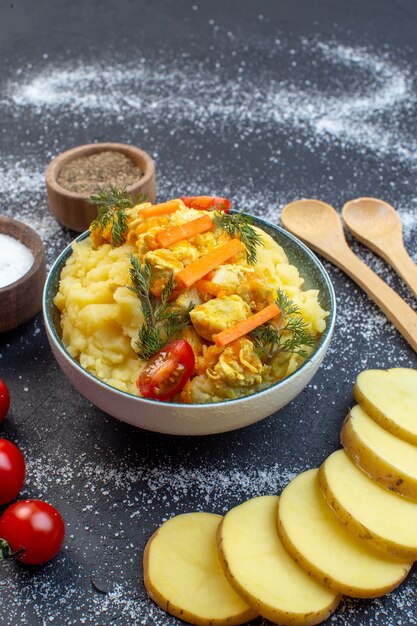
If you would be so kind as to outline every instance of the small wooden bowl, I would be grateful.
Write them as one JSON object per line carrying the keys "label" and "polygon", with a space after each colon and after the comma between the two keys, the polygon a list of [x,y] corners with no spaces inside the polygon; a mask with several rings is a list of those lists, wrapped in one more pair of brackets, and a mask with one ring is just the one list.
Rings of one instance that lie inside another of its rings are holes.
{"label": "small wooden bowl", "polygon": [[10,330],[25,322],[38,313],[42,306],[42,295],[46,274],[45,254],[43,244],[37,233],[27,225],[10,217],[0,216],[0,233],[11,236],[23,243],[33,253],[34,261],[28,272],[15,282],[0,288],[0,332]]}
{"label": "small wooden bowl", "polygon": [[146,194],[150,202],[154,203],[156,198],[156,178],[154,162],[148,153],[133,146],[119,143],[96,143],[79,146],[59,154],[48,166],[45,173],[48,201],[51,212],[61,224],[77,232],[83,232],[88,229],[91,223],[97,214],[97,208],[88,202],[89,195],[72,192],[59,185],[57,179],[60,171],[65,164],[74,159],[105,151],[113,151],[125,154],[129,158],[142,170],[143,176],[125,190],[133,197],[138,194]]}

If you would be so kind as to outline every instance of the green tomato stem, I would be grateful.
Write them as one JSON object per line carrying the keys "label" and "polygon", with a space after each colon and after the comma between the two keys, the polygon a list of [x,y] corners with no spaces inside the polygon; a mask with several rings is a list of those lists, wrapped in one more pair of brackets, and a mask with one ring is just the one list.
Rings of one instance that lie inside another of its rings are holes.
{"label": "green tomato stem", "polygon": [[11,558],[13,555],[12,549],[7,541],[1,538],[0,539],[0,561],[6,559]]}

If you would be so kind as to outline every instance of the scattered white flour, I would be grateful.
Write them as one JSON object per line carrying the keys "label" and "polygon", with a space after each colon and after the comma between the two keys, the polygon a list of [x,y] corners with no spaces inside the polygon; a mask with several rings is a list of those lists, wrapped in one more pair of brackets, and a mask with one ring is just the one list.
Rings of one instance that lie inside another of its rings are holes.
{"label": "scattered white flour", "polygon": [[0,193],[8,196],[9,200],[13,201],[17,199],[27,201],[28,196],[44,191],[45,187],[41,163],[36,167],[30,158],[15,161],[6,154],[0,154]]}
{"label": "scattered white flour", "polygon": [[[303,149],[320,157],[336,145],[347,151],[351,145],[360,152],[392,158],[414,171],[417,160],[417,141],[406,120],[411,119],[417,100],[412,84],[413,73],[410,67],[393,59],[388,53],[373,53],[366,49],[302,39],[297,49],[291,50],[293,62],[306,65],[307,80],[282,81],[280,75],[255,77],[247,75],[243,61],[237,76],[228,79],[219,71],[186,59],[181,62],[159,64],[142,57],[123,63],[107,62],[67,67],[48,66],[37,72],[22,70],[15,81],[10,81],[0,106],[17,118],[29,115],[43,130],[37,146],[29,147],[21,161],[12,164],[3,154],[0,169],[0,193],[13,201],[24,198],[19,211],[24,213],[26,204],[30,204],[28,212],[45,241],[59,232],[59,226],[47,212],[44,189],[43,172],[49,158],[58,152],[56,120],[75,127],[85,126],[86,131],[94,118],[108,124],[118,123],[153,142],[152,132],[162,123],[174,137],[184,157],[183,166],[165,162],[162,153],[158,170],[161,197],[175,195],[191,186],[213,192],[213,180],[223,188],[214,191],[229,194],[241,208],[263,215],[274,222],[278,220],[278,206],[308,192],[318,195],[319,189],[294,188],[290,193],[287,186],[277,198],[277,189],[282,188],[281,171],[275,181],[269,177],[260,193],[251,177],[245,176],[238,189],[228,189],[228,183],[220,179],[217,165],[210,170],[205,163],[199,180],[189,179],[187,164],[190,141],[194,161],[201,159],[194,137],[199,133],[219,133],[222,129],[236,136],[234,158],[238,160],[240,151],[261,132],[282,132],[289,149]],[[319,64],[328,78],[329,94],[314,83],[314,68]],[[269,154],[270,165],[280,163],[283,146],[264,146],[265,157]],[[158,160],[163,145],[157,144],[151,154]],[[44,160],[39,159],[39,145],[47,148]],[[416,200],[407,207],[411,217],[416,207]],[[346,84],[340,86],[339,76],[346,74]],[[32,210],[34,201],[39,208],[37,212]],[[53,144],[45,138],[54,136]]]}
{"label": "scattered white flour", "polygon": [[[45,243],[49,243],[53,246],[52,238],[57,235],[62,236],[62,228],[47,209],[45,183],[43,173],[46,164],[30,155],[30,150],[24,159],[15,161],[8,155],[0,153],[0,212],[15,217],[31,226],[38,233]],[[61,242],[60,247],[63,247]]]}
{"label": "scattered white flour", "polygon": [[[256,82],[253,76],[247,77],[244,72],[228,80],[219,71],[211,71],[187,60],[181,66],[167,63],[160,66],[142,58],[130,63],[84,65],[58,68],[51,66],[38,73],[9,83],[7,90],[9,106],[15,109],[31,110],[40,115],[61,116],[77,110],[81,124],[90,117],[108,117],[139,128],[153,122],[171,123],[173,134],[182,123],[189,122],[194,129],[216,131],[230,123],[243,138],[262,124],[294,129],[321,142],[345,142],[382,154],[394,154],[398,159],[417,162],[417,140],[399,125],[398,115],[412,113],[416,101],[412,70],[391,60],[388,55],[376,55],[363,48],[353,48],[335,43],[317,43],[303,39],[298,53],[308,63],[327,63],[329,74],[333,66],[346,72],[348,79],[344,90],[335,95],[325,93],[307,79],[300,84],[281,80],[279,74],[268,81],[261,75]],[[383,114],[390,114],[390,125],[385,123]],[[361,80],[354,78],[357,72]]]}
{"label": "scattered white flour", "polygon": [[[205,467],[197,470],[181,467],[175,472],[171,466],[159,461],[156,466],[136,465],[132,468],[129,464],[117,465],[94,463],[90,461],[87,455],[80,454],[75,466],[73,461],[66,460],[62,449],[58,464],[51,460],[47,469],[44,461],[28,457],[27,486],[43,495],[52,485],[57,485],[60,491],[68,493],[69,500],[81,503],[95,494],[96,499],[100,493],[105,496],[111,491],[122,491],[124,504],[127,508],[147,505],[148,509],[160,505],[163,500],[167,516],[174,514],[171,504],[185,506],[191,495],[199,499],[201,508],[215,509],[224,512],[226,497],[246,498],[267,494],[280,493],[287,483],[300,472],[300,468],[283,470],[278,463],[267,466],[230,469],[218,467]],[[79,478],[85,479],[85,491],[74,493],[74,473]],[[132,511],[131,518],[141,514],[141,508]],[[140,497],[134,493],[134,487],[140,486]],[[168,492],[170,496],[170,501],[165,497]]]}
{"label": "scattered white flour", "polygon": [[4,287],[13,283],[25,275],[33,265],[34,259],[32,252],[21,242],[17,239],[8,235],[0,233],[0,288]]}

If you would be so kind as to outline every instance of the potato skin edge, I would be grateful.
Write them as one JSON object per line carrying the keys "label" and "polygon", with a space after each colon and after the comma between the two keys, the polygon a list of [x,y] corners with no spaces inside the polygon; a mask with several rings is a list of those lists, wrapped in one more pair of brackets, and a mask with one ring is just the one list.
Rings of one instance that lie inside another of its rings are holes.
{"label": "potato skin edge", "polygon": [[369,416],[373,419],[383,428],[392,434],[405,441],[412,444],[417,445],[417,436],[404,429],[389,418],[382,412],[371,402],[368,399],[361,389],[360,384],[357,379],[354,385],[353,392],[357,402]]}
{"label": "potato skin edge", "polygon": [[387,490],[401,495],[416,502],[417,500],[417,481],[402,472],[381,457],[366,444],[355,431],[350,412],[344,421],[341,432],[341,442],[346,453],[354,464],[376,482],[382,486]]}
{"label": "potato skin edge", "polygon": [[143,558],[144,586],[148,595],[154,603],[166,612],[184,621],[188,622],[194,626],[239,626],[258,616],[258,614],[249,609],[243,613],[233,618],[207,620],[180,608],[174,605],[167,599],[162,596],[153,585],[149,575],[149,556],[152,543],[158,534],[159,530],[158,528],[150,538],[145,546]]}
{"label": "potato skin edge", "polygon": [[278,512],[277,523],[278,534],[286,550],[290,556],[307,574],[315,579],[324,586],[335,592],[350,596],[356,598],[369,599],[383,596],[397,587],[405,578],[411,569],[412,564],[411,562],[409,568],[404,570],[404,574],[395,583],[371,591],[337,582],[337,581],[316,566],[307,559],[302,554],[294,545],[289,538],[281,521]]}
{"label": "potato skin edge", "polygon": [[221,533],[224,521],[224,517],[217,530],[217,547],[220,561],[228,581],[235,590],[258,614],[274,623],[278,623],[282,626],[315,626],[328,618],[337,608],[342,598],[342,595],[337,595],[332,603],[323,611],[306,614],[290,614],[286,612],[272,609],[265,605],[249,593],[239,584],[230,571],[228,567],[226,555],[223,547],[223,543]]}
{"label": "potato skin edge", "polygon": [[325,461],[319,468],[317,479],[320,489],[324,497],[329,505],[338,517],[347,528],[360,539],[367,541],[376,549],[390,556],[402,559],[413,561],[417,559],[417,551],[388,540],[377,535],[355,519],[341,504],[335,497],[328,484],[325,472]]}

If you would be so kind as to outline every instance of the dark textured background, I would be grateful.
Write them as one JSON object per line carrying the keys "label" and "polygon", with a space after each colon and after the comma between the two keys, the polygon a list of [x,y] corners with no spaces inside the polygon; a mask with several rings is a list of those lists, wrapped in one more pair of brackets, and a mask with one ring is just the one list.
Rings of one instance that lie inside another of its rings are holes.
{"label": "dark textured background", "polygon": [[[281,205],[303,196],[319,197],[340,208],[347,199],[362,195],[382,197],[399,207],[406,226],[406,244],[416,260],[415,136],[417,132],[415,82],[417,7],[414,1],[350,0],[232,1],[224,2],[72,0],[2,2],[0,6],[0,212],[19,217],[41,231],[50,263],[74,235],[58,227],[49,216],[42,181],[44,167],[60,150],[91,141],[125,141],[145,148],[156,158],[160,199],[186,193],[228,194],[236,207],[261,214],[278,223]],[[293,474],[318,464],[339,445],[339,429],[348,408],[353,404],[352,383],[364,367],[417,366],[416,355],[364,294],[338,270],[326,264],[336,289],[340,317],[326,361],[309,387],[288,407],[263,422],[237,432],[198,439],[163,436],[134,429],[101,413],[74,391],[56,365],[46,340],[41,317],[0,338],[0,376],[6,380],[12,394],[12,408],[1,435],[18,443],[27,458],[28,476],[22,496],[45,498],[59,508],[67,525],[65,548],[51,564],[29,570],[8,562],[0,568],[0,624],[177,624],[148,600],[142,584],[141,557],[147,539],[164,518],[194,509],[221,513],[249,496],[279,491]],[[415,571],[399,589],[380,601],[346,601],[328,623],[353,626],[416,624]],[[393,271],[357,243],[353,248],[415,307],[415,301]],[[374,107],[360,136],[361,112],[341,109],[362,97]],[[320,121],[328,119],[330,110],[349,127],[356,124],[357,134],[320,127]],[[68,92],[58,101],[66,82],[60,73],[60,84],[41,86],[63,68],[70,73]],[[92,69],[85,83],[77,82],[82,66]],[[309,93],[315,95],[317,106],[309,117]],[[281,118],[274,119],[274,89]],[[114,92],[114,68],[122,75]],[[137,63],[143,70],[130,81]],[[331,51],[323,57],[321,42]],[[55,98],[47,100],[52,85]],[[84,87],[90,99],[82,100]]]}

